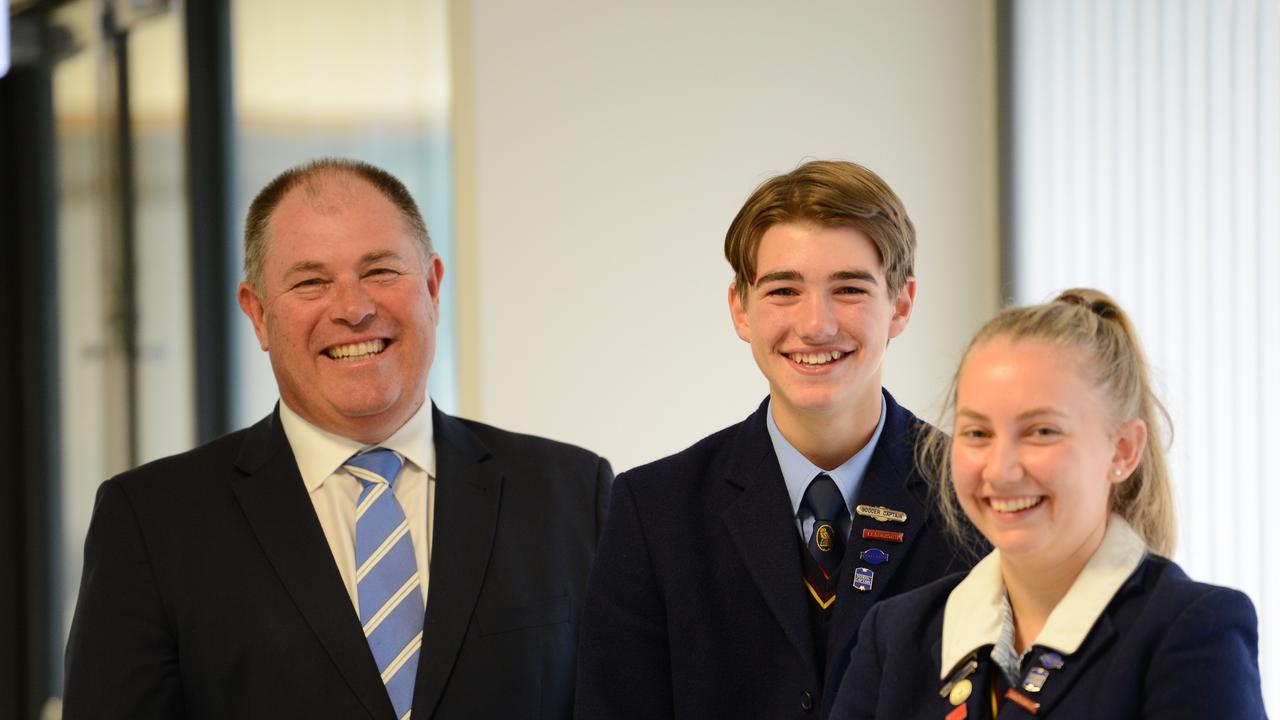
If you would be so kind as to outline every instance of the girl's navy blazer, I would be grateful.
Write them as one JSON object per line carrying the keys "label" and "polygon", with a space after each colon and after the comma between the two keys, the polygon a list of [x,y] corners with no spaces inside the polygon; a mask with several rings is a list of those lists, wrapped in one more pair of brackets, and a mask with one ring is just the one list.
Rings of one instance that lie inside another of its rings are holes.
{"label": "girl's navy blazer", "polygon": [[[1022,692],[1040,707],[1034,712],[1007,701],[1000,707],[999,720],[1052,717],[1068,720],[1198,719],[1265,720],[1257,658],[1257,621],[1252,603],[1242,592],[1192,581],[1175,563],[1157,556],[1147,556],[1112,599],[1077,652],[1062,657],[1062,668],[1050,671],[1039,692]],[[878,604],[867,614],[831,714],[832,720],[991,719],[991,679],[997,671],[989,657],[990,645],[977,653],[978,668],[970,678],[974,689],[963,712],[941,693],[941,635],[946,599],[965,574],[957,574]],[[1043,649],[1037,647],[1027,654],[1022,671],[1025,676]]]}

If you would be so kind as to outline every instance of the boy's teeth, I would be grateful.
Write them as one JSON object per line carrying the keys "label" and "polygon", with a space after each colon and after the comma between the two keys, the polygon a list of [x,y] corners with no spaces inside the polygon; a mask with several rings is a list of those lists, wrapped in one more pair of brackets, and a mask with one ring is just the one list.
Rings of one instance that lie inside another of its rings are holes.
{"label": "boy's teeth", "polygon": [[989,500],[991,505],[997,512],[1015,512],[1027,509],[1038,505],[1043,499],[1043,497],[1025,497],[1027,498],[999,499],[993,498]]}
{"label": "boy's teeth", "polygon": [[809,365],[819,365],[838,360],[844,353],[837,351],[832,352],[810,353],[792,353],[791,358],[796,362]]}
{"label": "boy's teeth", "polygon": [[335,347],[326,351],[329,356],[334,359],[346,359],[359,358],[380,353],[385,347],[385,343],[382,339],[374,340]]}

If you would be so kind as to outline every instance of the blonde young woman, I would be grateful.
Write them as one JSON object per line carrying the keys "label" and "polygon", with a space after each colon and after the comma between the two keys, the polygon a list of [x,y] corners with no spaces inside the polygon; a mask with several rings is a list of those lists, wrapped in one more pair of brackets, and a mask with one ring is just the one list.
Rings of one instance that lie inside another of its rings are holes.
{"label": "blonde young woman", "polygon": [[973,339],[958,370],[951,400],[954,419],[950,437],[938,433],[925,444],[924,463],[936,466],[939,509],[960,537],[964,514],[995,548],[969,574],[953,576],[877,605],[866,618],[831,716],[840,719],[1088,718],[1092,720],[1200,718],[1265,719],[1258,671],[1256,616],[1248,597],[1236,591],[1195,582],[1169,559],[1175,536],[1173,504],[1160,431],[1163,409],[1153,393],[1141,347],[1130,321],[1112,299],[1096,290],[1069,290],[1049,304],[1004,310]]}

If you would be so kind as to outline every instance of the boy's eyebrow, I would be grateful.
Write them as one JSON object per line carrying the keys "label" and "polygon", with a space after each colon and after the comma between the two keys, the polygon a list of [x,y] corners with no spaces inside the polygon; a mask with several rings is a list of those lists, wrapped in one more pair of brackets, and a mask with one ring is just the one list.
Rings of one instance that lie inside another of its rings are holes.
{"label": "boy's eyebrow", "polygon": [[803,280],[803,276],[799,272],[792,270],[780,270],[767,273],[757,278],[756,283],[757,285],[769,282],[788,281],[799,281]]}
{"label": "boy's eyebrow", "polygon": [[[861,281],[876,285],[877,280],[874,274],[865,270],[842,270],[831,273],[829,279],[835,281]],[[793,270],[779,270],[764,274],[758,278],[755,284],[759,285],[769,282],[792,281],[803,281],[803,274]]]}
{"label": "boy's eyebrow", "polygon": [[873,273],[865,270],[843,270],[832,273],[830,277],[833,280],[854,280],[867,282],[873,285],[878,284],[877,279]]}

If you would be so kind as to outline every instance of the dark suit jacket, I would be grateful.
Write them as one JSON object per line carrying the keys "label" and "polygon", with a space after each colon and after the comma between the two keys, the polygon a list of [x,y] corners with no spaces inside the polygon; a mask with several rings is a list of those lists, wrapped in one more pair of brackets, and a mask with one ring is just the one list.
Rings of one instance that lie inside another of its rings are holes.
{"label": "dark suit jacket", "polygon": [[[101,486],[86,542],[84,575],[67,652],[65,718],[393,718],[393,709],[278,419],[277,415],[184,454],[154,462],[111,479]],[[608,462],[582,449],[451,417],[433,409],[437,478],[430,580],[413,718],[563,718],[571,714],[578,616],[612,477]]]}
{"label": "dark suit jacket", "polygon": [[[1023,693],[1041,706],[1035,715],[1008,701],[1000,708],[999,720],[1046,718],[1103,720],[1168,719],[1264,720],[1257,655],[1256,614],[1248,598],[1241,592],[1191,581],[1177,565],[1164,558],[1149,555],[1113,598],[1077,652],[1063,658],[1063,668],[1051,672],[1039,693]],[[941,720],[954,708],[940,693],[942,616],[949,593],[964,577],[958,574],[878,606],[868,616],[832,713],[832,719]],[[990,681],[997,671],[988,647],[979,652],[979,669],[971,678],[974,690],[966,704],[969,720],[990,719]],[[1024,676],[1044,649],[1033,648],[1022,670]]]}
{"label": "dark suit jacket", "polygon": [[[879,523],[856,515],[830,626],[828,659],[817,658],[808,597],[802,581],[802,545],[790,501],[766,427],[767,402],[745,421],[713,435],[683,452],[620,475],[614,486],[611,509],[588,590],[580,647],[577,716],[584,719],[652,718],[783,718],[822,715],[826,677],[840,678],[862,616],[875,602],[968,566],[954,555],[938,521],[929,516],[925,481],[914,472],[914,439],[923,424],[886,394],[887,422],[858,492],[858,502],[906,511],[907,523]],[[860,550],[871,547],[888,550],[890,561],[874,567],[873,589],[864,593],[851,589],[851,574]],[[902,544],[862,541],[862,527],[904,532]]]}

